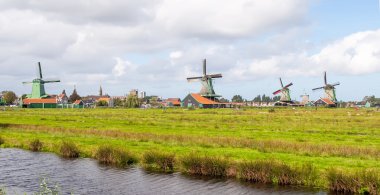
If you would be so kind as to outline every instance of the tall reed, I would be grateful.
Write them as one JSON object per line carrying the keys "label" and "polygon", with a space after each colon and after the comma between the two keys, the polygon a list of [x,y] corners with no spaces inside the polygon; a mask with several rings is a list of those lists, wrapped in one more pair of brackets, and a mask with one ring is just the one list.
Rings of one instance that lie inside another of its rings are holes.
{"label": "tall reed", "polygon": [[161,152],[155,151],[147,151],[149,152],[145,152],[143,156],[143,162],[146,164],[147,168],[152,168],[160,171],[167,172],[173,172],[174,170],[175,159],[175,155],[170,153]]}
{"label": "tall reed", "polygon": [[43,144],[39,139],[36,139],[32,140],[29,144],[29,149],[32,151],[36,152],[41,150],[43,146]]}
{"label": "tall reed", "polygon": [[258,161],[243,162],[238,165],[238,177],[247,181],[261,183],[285,185],[305,185],[314,186],[318,178],[318,174],[315,169],[314,166],[310,165],[296,166],[292,167],[282,162],[273,160],[256,160]]}
{"label": "tall reed", "polygon": [[80,152],[78,148],[75,143],[74,143],[70,141],[62,141],[60,147],[59,151],[61,156],[65,158],[78,158],[80,154]]}
{"label": "tall reed", "polygon": [[219,177],[223,177],[227,176],[229,166],[229,162],[227,159],[218,157],[206,156],[202,156],[195,153],[191,153],[190,155],[184,156],[181,160],[182,166],[187,173],[191,174],[209,176]]}
{"label": "tall reed", "polygon": [[340,193],[351,193],[374,194],[380,194],[380,170],[371,169],[357,170],[358,171],[348,172],[340,169],[332,168],[327,171],[327,177],[329,184],[329,190]]}
{"label": "tall reed", "polygon": [[108,145],[101,145],[103,146],[99,146],[95,154],[95,157],[100,163],[108,165],[112,165],[121,167],[125,167],[137,162],[137,158],[133,156],[130,152],[124,149],[120,148],[113,147]]}

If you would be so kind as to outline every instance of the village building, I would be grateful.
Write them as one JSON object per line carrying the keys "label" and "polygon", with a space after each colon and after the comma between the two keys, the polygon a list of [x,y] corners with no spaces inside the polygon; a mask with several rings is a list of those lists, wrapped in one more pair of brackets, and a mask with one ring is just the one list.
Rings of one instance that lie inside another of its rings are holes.
{"label": "village building", "polygon": [[138,89],[132,89],[129,93],[129,95],[133,96],[137,96],[138,98]]}
{"label": "village building", "polygon": [[180,98],[169,98],[163,101],[164,105],[164,106],[169,107],[179,107],[181,106],[181,102]]}
{"label": "village building", "polygon": [[146,92],[145,91],[141,91],[140,94],[140,98],[143,99],[146,97]]}
{"label": "village building", "polygon": [[65,94],[67,93],[61,93],[63,94],[59,94],[57,97],[57,103],[60,104],[64,105],[69,103],[69,99],[67,95]]}
{"label": "village building", "polygon": [[322,98],[318,99],[318,100],[314,102],[314,106],[321,107],[321,106],[328,107],[335,107],[337,106],[336,103],[335,103],[331,100],[328,98]]}
{"label": "village building", "polygon": [[184,98],[182,102],[182,106],[187,108],[191,107],[198,108],[225,108],[227,104],[223,103],[217,102],[210,99],[204,97],[199,94],[195,93],[190,93],[192,94],[189,94]]}
{"label": "village building", "polygon": [[84,102],[81,100],[76,100],[73,104],[73,108],[84,108]]}
{"label": "village building", "polygon": [[36,98],[29,98],[22,100],[21,104],[23,108],[57,108],[57,104],[58,104],[57,98],[53,97],[54,98],[42,98],[44,99]]}

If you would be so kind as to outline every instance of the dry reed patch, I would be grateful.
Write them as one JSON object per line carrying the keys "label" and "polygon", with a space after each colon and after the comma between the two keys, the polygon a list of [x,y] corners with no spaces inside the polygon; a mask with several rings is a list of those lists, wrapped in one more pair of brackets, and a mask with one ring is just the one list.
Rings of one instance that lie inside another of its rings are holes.
{"label": "dry reed patch", "polygon": [[380,171],[373,169],[367,169],[359,170],[352,172],[348,172],[340,169],[332,168],[327,171],[327,177],[329,184],[329,189],[334,192],[342,193],[347,194],[359,193],[364,194],[380,194]]}
{"label": "dry reed patch", "polygon": [[175,155],[173,154],[155,151],[149,151],[143,154],[143,161],[147,166],[149,168],[157,168],[161,171],[166,172],[173,172],[174,170],[175,159]]}
{"label": "dry reed patch", "polygon": [[62,141],[62,143],[60,145],[59,151],[61,156],[65,158],[78,158],[80,154],[80,152],[78,148],[75,143],[74,143],[70,141]]}
{"label": "dry reed patch", "polygon": [[32,140],[29,144],[29,149],[32,151],[37,152],[42,150],[43,144],[39,139],[36,139]]}
{"label": "dry reed patch", "polygon": [[281,185],[308,185],[312,186],[318,178],[318,174],[316,173],[315,168],[311,165],[305,165],[298,167],[292,167],[282,162],[277,161],[273,160],[256,160],[258,161],[243,162],[238,165],[238,177],[247,181],[258,183],[264,183],[269,184],[273,183]]}
{"label": "dry reed patch", "polygon": [[194,153],[189,154],[191,155],[186,156],[181,159],[182,166],[187,173],[197,175],[211,176],[218,177],[223,177],[227,176],[229,167],[229,162],[227,159],[218,157],[202,156],[199,155]]}
{"label": "dry reed patch", "polygon": [[103,145],[104,146],[99,146],[96,152],[95,157],[100,163],[108,165],[112,165],[122,167],[126,167],[137,162],[137,158],[132,155],[129,151],[119,148],[111,147],[113,146]]}

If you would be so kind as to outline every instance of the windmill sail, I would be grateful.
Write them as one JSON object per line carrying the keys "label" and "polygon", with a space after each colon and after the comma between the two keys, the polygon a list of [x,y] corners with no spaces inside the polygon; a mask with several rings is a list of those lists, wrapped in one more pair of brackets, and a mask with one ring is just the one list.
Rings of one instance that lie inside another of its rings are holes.
{"label": "windmill sail", "polygon": [[207,72],[206,58],[205,60],[204,58],[202,66],[202,71],[203,75],[202,76],[194,77],[188,77],[187,80],[188,82],[197,81],[201,81],[202,87],[200,94],[205,97],[216,98],[214,97],[219,97],[219,95],[216,95],[214,90],[213,87],[213,82],[212,82],[214,78],[222,78],[222,74],[212,74],[208,75]]}
{"label": "windmill sail", "polygon": [[60,82],[60,80],[43,80],[41,64],[38,61],[37,68],[37,77],[35,80],[34,78],[32,82],[23,82],[23,84],[32,84],[32,93],[27,95],[27,98],[43,98],[50,97],[45,93],[45,89],[44,85],[45,83],[49,83]]}

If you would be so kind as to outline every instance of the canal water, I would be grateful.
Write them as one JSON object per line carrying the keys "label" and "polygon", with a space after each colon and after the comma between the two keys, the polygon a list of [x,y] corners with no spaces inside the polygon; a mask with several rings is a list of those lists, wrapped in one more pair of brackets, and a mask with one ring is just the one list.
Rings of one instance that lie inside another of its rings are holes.
{"label": "canal water", "polygon": [[184,175],[179,173],[169,174],[151,173],[137,167],[122,169],[99,165],[95,160],[86,158],[71,160],[63,159],[51,153],[39,153],[27,151],[19,149],[0,149],[0,187],[4,188],[8,194],[32,194],[39,190],[39,183],[42,178],[46,178],[51,185],[59,184],[61,194],[104,194],[108,195],[117,194],[200,194],[214,194],[221,195],[226,194],[230,195],[237,194],[326,194],[326,192],[296,187],[277,187],[265,185],[252,184],[229,179],[209,179]]}

